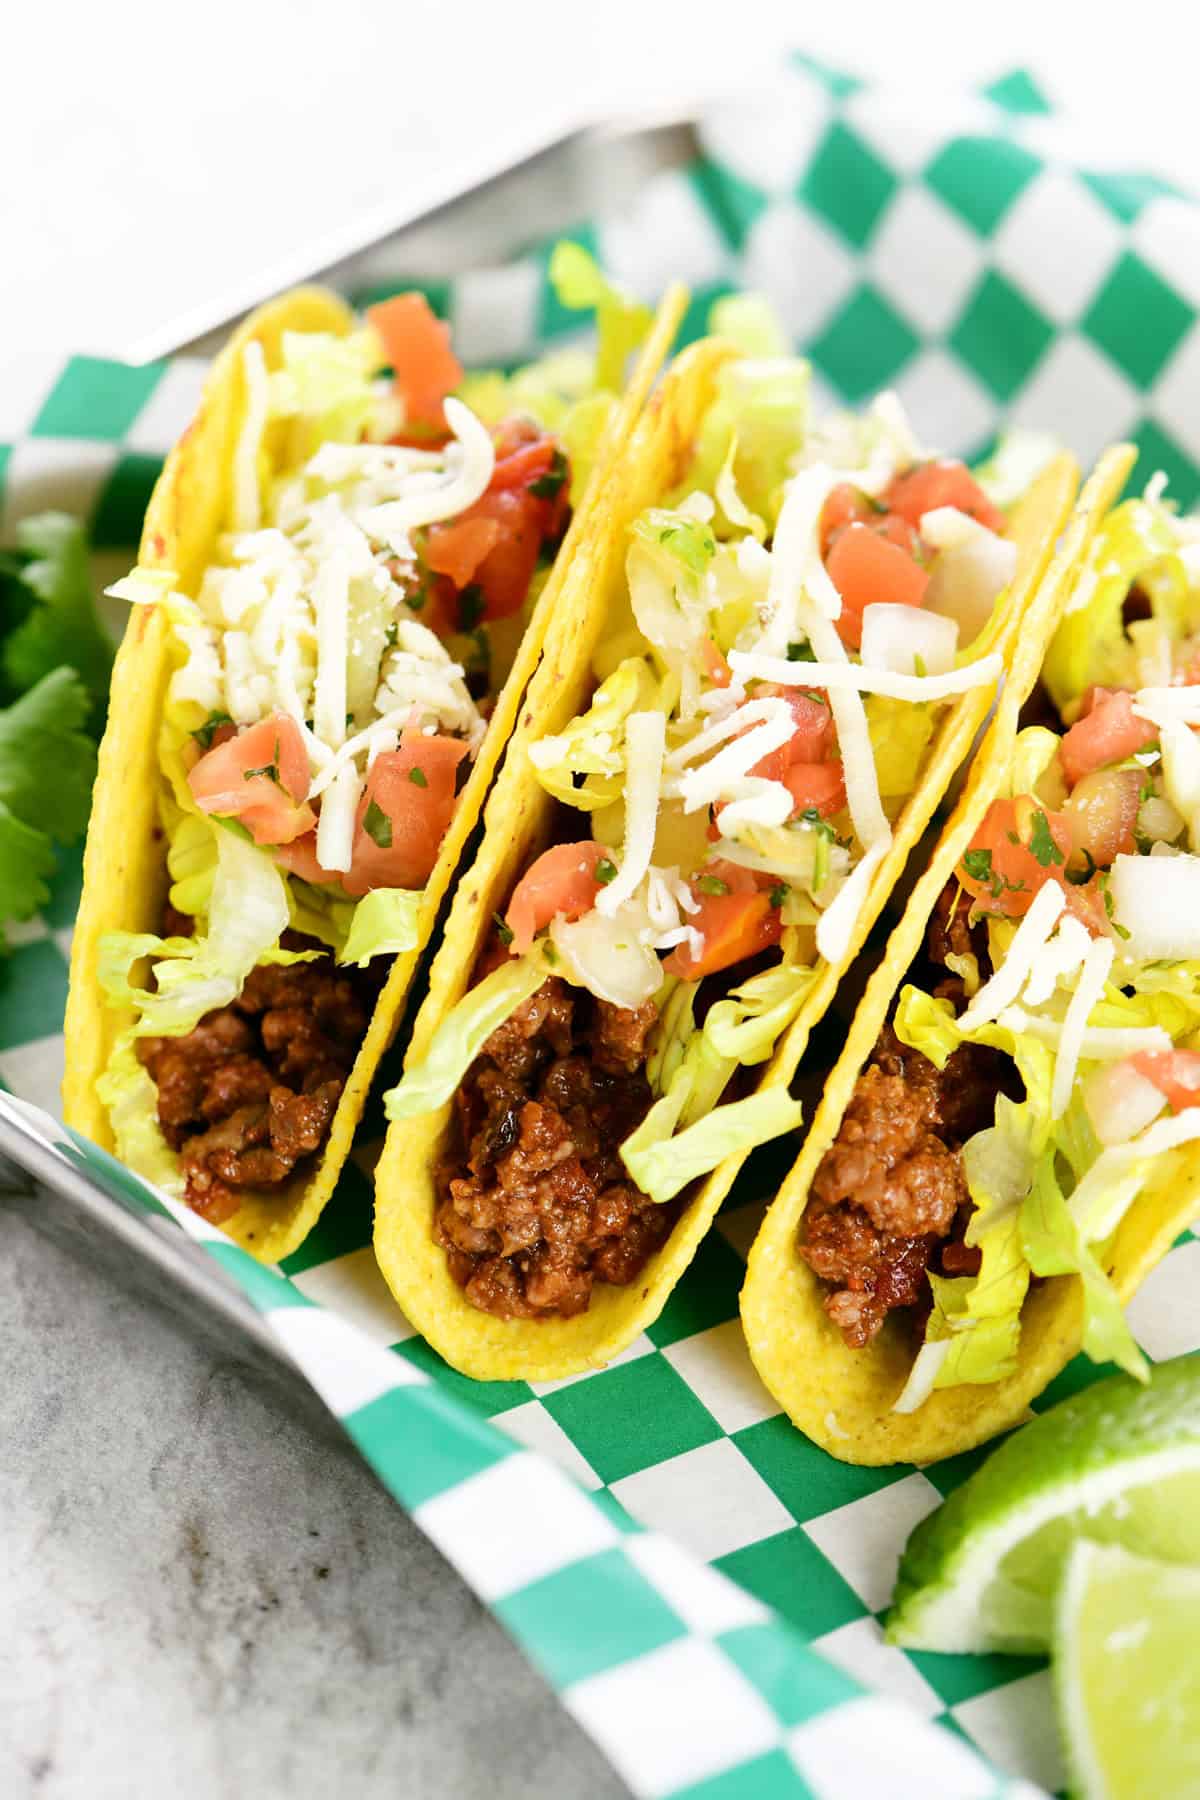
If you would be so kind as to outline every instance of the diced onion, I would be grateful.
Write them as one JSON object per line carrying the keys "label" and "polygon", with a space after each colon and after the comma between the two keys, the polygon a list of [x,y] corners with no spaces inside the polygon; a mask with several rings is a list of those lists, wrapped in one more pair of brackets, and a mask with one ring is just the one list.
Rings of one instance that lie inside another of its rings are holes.
{"label": "diced onion", "polygon": [[1097,1069],[1090,1077],[1083,1091],[1084,1106],[1099,1141],[1104,1147],[1124,1143],[1146,1128],[1162,1112],[1167,1100],[1158,1088],[1138,1071],[1130,1061],[1122,1060]]}
{"label": "diced onion", "polygon": [[940,552],[934,559],[923,601],[924,608],[932,613],[955,619],[959,623],[961,642],[972,643],[989,621],[998,596],[1011,582],[1016,571],[1017,554],[1016,545],[977,524],[972,535]]}
{"label": "diced onion", "polygon": [[954,667],[959,629],[957,620],[927,612],[921,608],[891,603],[874,603],[865,607],[862,617],[861,656],[864,665],[907,675],[943,675]]}
{"label": "diced onion", "polygon": [[1139,960],[1181,960],[1200,957],[1200,855],[1154,856],[1119,855],[1114,861],[1110,881],[1114,922],[1128,934],[1123,954]]}
{"label": "diced onion", "polygon": [[1160,727],[1163,780],[1167,797],[1184,819],[1192,822],[1191,839],[1194,848],[1198,846],[1195,827],[1200,808],[1200,740],[1188,725],[1172,719]]}

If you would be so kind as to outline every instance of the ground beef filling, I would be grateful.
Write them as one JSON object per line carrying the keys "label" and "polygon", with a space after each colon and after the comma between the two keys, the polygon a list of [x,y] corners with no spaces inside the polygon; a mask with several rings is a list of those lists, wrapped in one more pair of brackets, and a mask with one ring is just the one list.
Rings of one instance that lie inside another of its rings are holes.
{"label": "ground beef filling", "polygon": [[235,1003],[207,1014],[186,1036],[147,1038],[139,1042],[139,1054],[158,1089],[158,1120],[169,1145],[179,1153],[187,1204],[215,1224],[238,1212],[244,1191],[281,1185],[321,1149],[368,1021],[368,1001],[357,978],[336,970],[328,957],[316,962],[255,968]]}
{"label": "ground beef filling", "polygon": [[[801,1252],[816,1274],[831,1285],[824,1307],[853,1349],[870,1344],[892,1309],[913,1308],[922,1321],[929,1305],[928,1270],[952,1276],[977,1272],[980,1253],[962,1241],[972,1205],[961,1165],[961,1144],[992,1121],[997,1093],[1013,1091],[1011,1062],[996,1050],[966,1044],[954,1052],[941,1072],[924,1056],[902,1044],[887,1024],[856,1086],[836,1138],[817,1167],[805,1216]],[[931,966],[944,965],[947,954],[975,956],[987,977],[985,934],[966,925],[966,899],[953,881],[940,899],[931,922],[926,951]],[[944,980],[933,991],[962,1005],[962,983]]]}
{"label": "ground beef filling", "polygon": [[586,1310],[595,1280],[621,1286],[633,1281],[673,1228],[680,1207],[651,1203],[630,1180],[618,1155],[619,1145],[645,1114],[652,1098],[643,1067],[656,1012],[651,1002],[629,1011],[576,993],[552,977],[489,1038],[458,1092],[457,1150],[439,1171],[435,1231],[453,1274],[473,1306],[503,1318],[570,1317]]}

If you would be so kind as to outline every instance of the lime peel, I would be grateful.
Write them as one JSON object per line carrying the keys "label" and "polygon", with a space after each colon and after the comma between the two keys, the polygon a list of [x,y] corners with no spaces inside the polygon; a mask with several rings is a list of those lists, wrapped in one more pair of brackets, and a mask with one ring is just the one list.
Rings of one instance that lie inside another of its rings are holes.
{"label": "lime peel", "polygon": [[940,1509],[916,1528],[902,1558],[887,1634],[904,1647],[956,1652],[1045,1651],[1051,1640],[1053,1596],[1068,1553],[1079,1536],[1113,1542],[1172,1563],[1200,1564],[1200,1358],[1186,1358],[1158,1366],[1148,1389],[1123,1376],[1091,1386],[1014,1434]]}

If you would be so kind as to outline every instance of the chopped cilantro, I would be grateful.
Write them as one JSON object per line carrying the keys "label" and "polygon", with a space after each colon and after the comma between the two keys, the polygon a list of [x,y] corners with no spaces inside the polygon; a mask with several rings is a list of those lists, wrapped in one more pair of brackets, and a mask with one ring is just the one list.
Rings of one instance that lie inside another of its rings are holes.
{"label": "chopped cilantro", "polygon": [[513,931],[498,912],[493,912],[493,919],[500,941],[506,948],[511,946],[514,938]]}
{"label": "chopped cilantro", "polygon": [[792,662],[813,662],[817,660],[811,644],[806,640],[799,642],[790,642],[787,647],[787,661]]}
{"label": "chopped cilantro", "polygon": [[558,494],[567,478],[569,471],[568,461],[562,450],[555,447],[549,469],[528,484],[528,491],[538,499],[552,499]]}
{"label": "chopped cilantro", "polygon": [[699,877],[697,881],[697,886],[701,892],[713,896],[724,896],[730,893],[729,884],[720,877],[706,874]]}
{"label": "chopped cilantro", "polygon": [[426,774],[420,767],[414,766],[408,772],[408,779],[415,785],[423,789],[428,788],[428,780]]}
{"label": "chopped cilantro", "polygon": [[544,940],[543,946],[544,959],[549,966],[553,967],[557,966],[559,959],[556,947],[551,940]]}
{"label": "chopped cilantro", "polygon": [[772,908],[777,909],[781,908],[790,891],[789,885],[780,882],[769,891],[769,902]]}
{"label": "chopped cilantro", "polygon": [[594,875],[597,882],[601,885],[607,885],[613,881],[617,874],[617,867],[609,858],[605,857],[598,860],[595,866]]}
{"label": "chopped cilantro", "polygon": [[993,884],[1000,879],[993,871],[992,862],[992,852],[988,849],[969,849],[963,854],[962,865],[968,877],[985,885],[991,885],[993,893],[997,894],[1003,890]]}
{"label": "chopped cilantro", "polygon": [[1033,812],[1029,847],[1040,866],[1044,868],[1054,865],[1061,865],[1064,861],[1064,855],[1051,834],[1046,813],[1040,809]]}
{"label": "chopped cilantro", "polygon": [[824,839],[831,842],[836,840],[836,833],[830,821],[822,817],[820,813],[816,807],[807,807],[798,816],[801,821],[808,825]]}
{"label": "chopped cilantro", "polygon": [[[405,598],[405,603],[412,612],[417,613],[421,612],[426,605],[427,595],[425,589],[419,589]],[[395,638],[391,637],[388,642],[395,642]]]}
{"label": "chopped cilantro", "polygon": [[194,730],[191,734],[202,750],[206,751],[210,749],[217,730],[224,725],[233,723],[230,715],[225,711],[215,710],[209,713],[203,724]]}
{"label": "chopped cilantro", "polygon": [[382,849],[390,849],[393,841],[392,821],[388,815],[373,798],[368,805],[363,823],[368,836]]}
{"label": "chopped cilantro", "polygon": [[396,621],[392,621],[387,627],[385,633],[385,645],[389,647],[395,646],[398,639],[398,625]]}

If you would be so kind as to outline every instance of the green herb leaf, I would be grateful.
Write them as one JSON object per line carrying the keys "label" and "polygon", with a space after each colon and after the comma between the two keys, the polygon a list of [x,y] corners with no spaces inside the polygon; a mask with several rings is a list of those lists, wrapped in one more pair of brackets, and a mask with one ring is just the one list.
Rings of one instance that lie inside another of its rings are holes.
{"label": "green herb leaf", "polygon": [[[64,667],[47,674],[23,697],[0,713],[0,949],[5,922],[29,920],[49,900],[46,882],[55,867],[51,838],[65,844],[80,835],[86,823],[95,768],[95,749],[83,730],[89,714],[89,692],[73,670]],[[53,807],[46,806],[47,770],[53,770]]]}
{"label": "green herb leaf", "polygon": [[1029,848],[1042,868],[1054,865],[1061,865],[1064,861],[1064,855],[1051,834],[1047,817],[1044,811],[1038,810],[1033,813]]}
{"label": "green herb leaf", "polygon": [[528,484],[528,491],[537,498],[552,499],[557,495],[568,478],[569,470],[568,460],[562,450],[555,446],[550,468]]}
{"label": "green herb leaf", "polygon": [[393,841],[393,827],[389,816],[373,798],[368,805],[363,823],[365,831],[378,847],[385,849],[391,848]]}
{"label": "green herb leaf", "polygon": [[506,948],[512,945],[514,937],[513,929],[509,927],[500,913],[494,912],[492,916],[500,941]]}
{"label": "green herb leaf", "polygon": [[984,884],[993,882],[992,853],[989,849],[969,849],[963,854],[962,865],[966,873],[971,879]]}
{"label": "green herb leaf", "polygon": [[798,816],[801,821],[812,828],[825,840],[831,842],[836,841],[836,832],[831,822],[823,817],[817,808],[810,807],[803,810]]}
{"label": "green herb leaf", "polygon": [[730,893],[729,884],[721,878],[710,874],[704,874],[699,877],[696,884],[700,891],[711,896],[724,896]]}
{"label": "green herb leaf", "polygon": [[76,672],[89,698],[88,731],[98,737],[103,728],[114,649],[96,611],[89,569],[87,542],[80,522],[63,513],[51,512],[26,518],[16,527],[16,551],[0,554],[0,633],[8,633],[0,654],[0,705],[15,699],[56,669],[67,665]]}
{"label": "green herb leaf", "polygon": [[779,910],[788,896],[790,889],[788,885],[783,882],[771,888],[768,896],[771,907]]}
{"label": "green herb leaf", "polygon": [[418,766],[413,766],[408,772],[408,778],[412,783],[420,788],[424,789],[428,789],[428,780],[424,771]]}
{"label": "green herb leaf", "polygon": [[787,661],[792,662],[813,662],[817,660],[812,645],[805,640],[800,642],[790,642],[787,647]]}
{"label": "green herb leaf", "polygon": [[231,716],[225,711],[214,710],[210,712],[204,723],[191,734],[204,752],[212,747],[213,739],[218,729],[224,725],[233,723]]}
{"label": "green herb leaf", "polygon": [[594,874],[596,881],[602,886],[607,885],[613,881],[617,874],[617,868],[613,861],[607,858],[600,858],[596,864]]}

